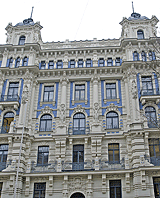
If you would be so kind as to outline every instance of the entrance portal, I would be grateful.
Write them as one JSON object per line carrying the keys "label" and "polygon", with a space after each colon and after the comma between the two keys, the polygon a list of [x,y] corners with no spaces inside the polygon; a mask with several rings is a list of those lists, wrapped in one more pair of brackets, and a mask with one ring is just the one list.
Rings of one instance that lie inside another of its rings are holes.
{"label": "entrance portal", "polygon": [[72,194],[73,195],[69,198],[85,198],[85,196],[81,193],[76,193]]}

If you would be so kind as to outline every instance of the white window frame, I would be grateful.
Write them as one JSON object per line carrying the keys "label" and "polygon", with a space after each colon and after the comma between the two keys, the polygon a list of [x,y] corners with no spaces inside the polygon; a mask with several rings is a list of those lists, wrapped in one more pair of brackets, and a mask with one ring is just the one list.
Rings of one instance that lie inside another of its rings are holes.
{"label": "white window frame", "polygon": [[142,74],[139,75],[140,87],[140,92],[142,89],[142,77],[144,77],[151,76],[153,87],[154,95],[156,93],[156,89],[155,82],[154,74],[153,74],[149,73],[151,74],[146,74],[140,75]]}
{"label": "white window frame", "polygon": [[[45,83],[43,84],[42,85],[41,95],[40,106],[42,106],[44,104],[52,104],[54,107],[56,102],[55,100],[56,90],[56,84],[54,83]],[[54,87],[54,91],[53,100],[54,101],[48,102],[43,101],[44,91],[44,87],[46,86],[53,86]]]}
{"label": "white window frame", "polygon": [[[73,82],[73,90],[72,101],[72,105],[74,105],[76,103],[83,103],[84,102],[86,106],[88,101],[87,98],[87,82],[85,81],[81,81],[83,82]],[[85,85],[85,100],[75,100],[75,85]]]}
{"label": "white window frame", "polygon": [[[104,83],[104,104],[106,104],[108,100],[109,101],[117,101],[118,104],[120,101],[119,95],[118,82],[117,80],[105,80]],[[116,94],[117,98],[115,99],[107,99],[106,96],[106,84],[108,84],[109,83],[115,83],[116,85]]]}
{"label": "white window frame", "polygon": [[7,82],[6,86],[5,95],[9,94],[8,93],[9,85],[10,83],[14,83],[18,82],[19,84],[18,92],[18,96],[20,96],[21,82],[22,80],[21,79],[17,80],[10,80],[10,78]]}

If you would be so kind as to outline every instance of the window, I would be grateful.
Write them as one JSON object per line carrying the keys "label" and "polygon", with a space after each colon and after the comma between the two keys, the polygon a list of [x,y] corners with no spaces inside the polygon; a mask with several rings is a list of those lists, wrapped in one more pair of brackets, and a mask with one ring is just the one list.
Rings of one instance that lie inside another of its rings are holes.
{"label": "window", "polygon": [[63,64],[62,60],[58,60],[57,63],[57,69],[62,69],[63,68]]}
{"label": "window", "polygon": [[41,61],[41,68],[39,69],[45,69],[46,64],[45,61]]}
{"label": "window", "polygon": [[149,55],[149,60],[151,61],[156,60],[155,53],[151,51],[150,51],[148,55]]}
{"label": "window", "polygon": [[137,38],[140,39],[144,39],[144,34],[142,30],[138,30],[137,33]]}
{"label": "window", "polygon": [[69,198],[85,198],[85,196],[81,193],[76,193],[72,194],[73,195]]}
{"label": "window", "polygon": [[78,62],[78,67],[81,68],[83,67],[83,59],[79,59]]}
{"label": "window", "polygon": [[116,83],[107,83],[106,86],[106,99],[116,99],[117,98],[116,93]]}
{"label": "window", "polygon": [[1,198],[1,194],[2,190],[3,182],[0,182],[0,198]]}
{"label": "window", "polygon": [[14,120],[14,113],[12,112],[6,112],[8,113],[4,114],[2,127],[1,132],[1,133],[5,133],[9,132],[11,122]]}
{"label": "window", "polygon": [[82,113],[78,113],[74,115],[73,120],[73,133],[74,135],[78,135],[85,134],[85,124],[86,126],[85,121],[85,115]]}
{"label": "window", "polygon": [[38,152],[37,165],[48,165],[48,160],[49,150],[49,146],[39,146],[38,148]]}
{"label": "window", "polygon": [[139,55],[136,50],[135,52],[134,50],[133,57],[133,61],[139,61]]}
{"label": "window", "polygon": [[110,191],[110,198],[121,198],[121,180],[111,180],[109,181]]}
{"label": "window", "polygon": [[91,67],[92,65],[92,60],[91,59],[87,59],[86,62],[86,67]]}
{"label": "window", "polygon": [[142,83],[142,89],[141,93],[143,96],[146,95],[153,95],[154,93],[152,81],[152,77],[150,76],[144,76],[146,77],[141,77]]}
{"label": "window", "polygon": [[24,45],[25,43],[25,36],[21,36],[19,39],[19,44],[17,45]]}
{"label": "window", "polygon": [[70,61],[70,68],[75,68],[75,60],[73,59],[71,60]]}
{"label": "window", "polygon": [[150,159],[151,163],[155,164],[153,165],[158,165],[159,167],[160,163],[160,139],[158,138],[151,138],[153,139],[148,139],[149,145]]}
{"label": "window", "polygon": [[160,177],[154,177],[153,180],[154,188],[155,198],[160,198]]}
{"label": "window", "polygon": [[40,119],[40,131],[52,131],[52,116],[48,114],[43,115]]}
{"label": "window", "polygon": [[85,85],[75,85],[75,100],[85,100]]}
{"label": "window", "polygon": [[45,198],[45,195],[46,183],[34,183],[34,197],[32,198]]}
{"label": "window", "polygon": [[12,68],[13,60],[12,56],[9,60],[9,62],[8,67],[11,68]]}
{"label": "window", "polygon": [[49,69],[54,69],[54,62],[53,61],[49,61],[48,68]]}
{"label": "window", "polygon": [[26,57],[23,58],[22,66],[27,66],[28,64],[28,58]]}
{"label": "window", "polygon": [[6,144],[1,144],[0,147],[0,162],[1,166],[0,167],[0,171],[4,169],[5,168],[6,168],[7,157],[8,153],[8,145],[7,144],[5,145]]}
{"label": "window", "polygon": [[83,170],[84,168],[84,145],[73,145],[73,167],[72,165],[73,170]]}
{"label": "window", "polygon": [[142,57],[142,61],[146,61],[146,54],[143,50],[141,54]]}
{"label": "window", "polygon": [[7,100],[14,101],[16,100],[16,102],[18,98],[18,94],[19,82],[10,82],[9,85],[7,97]]}
{"label": "window", "polygon": [[156,128],[157,126],[157,122],[156,111],[154,107],[149,106],[145,108],[145,115],[147,119],[148,123],[148,127],[151,128]]}
{"label": "window", "polygon": [[108,155],[109,159],[109,163],[119,163],[119,144],[117,143],[110,143],[112,144],[108,144],[108,154],[109,156]]}
{"label": "window", "polygon": [[45,102],[49,102],[53,101],[54,93],[54,86],[45,86],[44,89],[43,101]]}
{"label": "window", "polygon": [[110,111],[112,112],[107,113],[106,118],[106,128],[109,129],[115,129],[119,128],[119,121],[118,114],[116,112]]}
{"label": "window", "polygon": [[108,58],[107,62],[107,66],[113,66],[113,63],[112,58]]}
{"label": "window", "polygon": [[118,56],[118,58],[116,58],[115,63],[116,66],[120,66],[121,64],[121,60]]}
{"label": "window", "polygon": [[21,60],[19,56],[16,60],[15,64],[15,68],[19,67],[20,66],[20,62]]}
{"label": "window", "polygon": [[104,58],[100,58],[98,62],[98,66],[101,67],[105,66],[105,63]]}

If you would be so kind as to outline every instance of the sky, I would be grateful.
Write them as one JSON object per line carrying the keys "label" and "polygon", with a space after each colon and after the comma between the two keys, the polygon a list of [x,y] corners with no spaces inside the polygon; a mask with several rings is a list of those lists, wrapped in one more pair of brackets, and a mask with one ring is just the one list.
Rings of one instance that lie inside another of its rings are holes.
{"label": "sky", "polygon": [[[50,42],[65,41],[67,38],[69,41],[78,40],[93,40],[93,38],[97,38],[98,40],[107,39],[111,39],[115,38],[118,39],[121,35],[121,25],[118,23],[122,21],[123,17],[129,17],[132,12],[132,0],[4,0],[1,4],[0,19],[1,17],[0,36],[0,44],[6,44],[6,33],[5,29],[9,22],[11,22],[13,26],[22,21],[30,17],[31,15],[32,6],[34,6],[33,14],[32,17],[35,22],[39,21],[43,28],[41,32],[43,42]],[[134,11],[141,14],[143,16],[150,18],[154,15],[160,20],[160,0],[133,0],[134,6]],[[160,23],[158,23],[158,27],[157,32],[160,37]]]}

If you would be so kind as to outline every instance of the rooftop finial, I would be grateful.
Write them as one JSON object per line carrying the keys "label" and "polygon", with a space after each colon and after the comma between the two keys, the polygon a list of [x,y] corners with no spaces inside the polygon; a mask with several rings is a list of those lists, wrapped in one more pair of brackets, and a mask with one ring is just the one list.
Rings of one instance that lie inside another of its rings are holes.
{"label": "rooftop finial", "polygon": [[32,18],[33,10],[34,7],[32,7],[31,16],[30,18]]}
{"label": "rooftop finial", "polygon": [[134,14],[134,9],[133,0],[132,2],[132,8]]}

